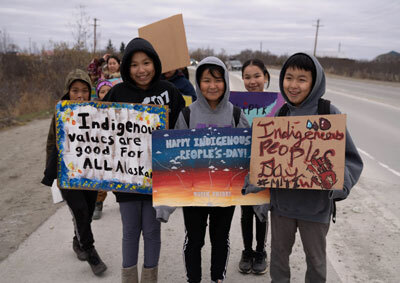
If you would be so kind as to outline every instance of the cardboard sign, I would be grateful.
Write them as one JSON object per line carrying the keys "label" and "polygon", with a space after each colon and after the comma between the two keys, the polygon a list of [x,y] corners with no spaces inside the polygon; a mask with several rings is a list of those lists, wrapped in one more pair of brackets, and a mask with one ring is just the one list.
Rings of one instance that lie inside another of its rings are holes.
{"label": "cardboard sign", "polygon": [[156,129],[165,129],[168,124],[168,106],[153,105],[95,102],[61,101],[56,106],[56,123],[57,145],[59,151],[58,170],[58,187],[66,189],[96,189],[150,194],[152,184],[151,143],[151,134]]}
{"label": "cardboard sign", "polygon": [[163,130],[154,132],[152,141],[153,151],[153,205],[184,206],[215,206],[248,205],[264,204],[269,202],[269,190],[244,196],[241,193],[245,177],[248,172],[250,159],[251,129],[227,128],[206,128],[202,129],[180,130]]}
{"label": "cardboard sign", "polygon": [[253,122],[250,174],[250,183],[260,187],[273,188],[343,190],[344,177],[346,126],[346,114],[338,115],[324,115],[265,118],[255,118]]}
{"label": "cardboard sign", "polygon": [[285,102],[281,94],[277,92],[244,92],[230,91],[230,102],[236,106],[240,107],[243,111],[248,121],[251,125],[254,118],[259,117],[274,117],[275,113]]}
{"label": "cardboard sign", "polygon": [[146,39],[152,44],[159,56],[162,64],[162,73],[188,66],[190,65],[190,60],[182,14],[178,14],[143,27],[138,30],[139,37]]}

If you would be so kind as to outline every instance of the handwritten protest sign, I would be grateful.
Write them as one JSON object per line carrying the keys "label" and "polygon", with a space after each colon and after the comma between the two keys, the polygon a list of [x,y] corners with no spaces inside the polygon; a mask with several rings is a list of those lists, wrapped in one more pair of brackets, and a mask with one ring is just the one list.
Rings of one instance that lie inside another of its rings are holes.
{"label": "handwritten protest sign", "polygon": [[58,175],[58,187],[68,189],[97,189],[140,193],[151,194],[152,179],[151,148],[151,134],[156,129],[165,129],[168,121],[168,111],[167,106],[118,103],[62,101],[56,105],[56,123],[57,145],[59,150]]}
{"label": "handwritten protest sign", "polygon": [[269,191],[243,196],[241,192],[246,174],[248,173],[250,157],[251,129],[223,128],[203,128],[203,129],[155,131],[152,137],[153,155],[153,205],[183,206],[227,206],[240,204],[245,205],[263,204],[269,202]]}
{"label": "handwritten protest sign", "polygon": [[343,189],[345,148],[346,114],[339,115],[279,117],[273,118],[255,118],[253,122],[250,174],[250,183],[261,187],[274,188],[303,189],[316,189],[339,190]]}
{"label": "handwritten protest sign", "polygon": [[277,92],[244,92],[230,91],[230,102],[235,105],[243,109],[245,115],[250,125],[255,117],[273,117],[276,111],[284,104],[284,100],[281,94]]}

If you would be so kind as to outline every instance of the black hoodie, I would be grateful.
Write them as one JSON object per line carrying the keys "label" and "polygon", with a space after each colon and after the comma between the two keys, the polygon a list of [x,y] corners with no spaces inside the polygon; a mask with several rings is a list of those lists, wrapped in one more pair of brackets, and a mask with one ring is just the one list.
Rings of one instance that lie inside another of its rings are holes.
{"label": "black hoodie", "polygon": [[[169,109],[169,128],[173,129],[181,109],[185,107],[185,101],[177,88],[172,83],[160,79],[162,67],[159,57],[152,45],[144,39],[140,38],[135,38],[128,43],[125,50],[120,69],[121,75],[123,82],[116,85],[109,91],[103,101],[118,102],[132,103],[155,104],[168,105]],[[145,90],[138,87],[130,75],[130,70],[131,60],[134,53],[141,51],[145,53],[153,60],[155,71],[154,79],[153,77],[149,87]],[[117,201],[144,200],[151,200],[151,196],[142,194],[128,193],[116,193]]]}

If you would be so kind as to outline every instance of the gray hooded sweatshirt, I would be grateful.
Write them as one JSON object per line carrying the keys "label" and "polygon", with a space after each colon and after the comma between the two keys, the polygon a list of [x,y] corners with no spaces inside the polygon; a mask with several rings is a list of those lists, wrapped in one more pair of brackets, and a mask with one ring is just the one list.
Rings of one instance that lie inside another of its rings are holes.
{"label": "gray hooded sweatshirt", "polygon": [[[271,189],[271,210],[276,214],[291,218],[323,223],[329,223],[333,208],[333,200],[341,200],[346,198],[350,192],[351,188],[356,184],[361,174],[363,167],[363,163],[347,129],[346,131],[345,162],[344,183],[343,190],[334,190],[330,191],[322,190],[306,190],[300,189],[296,190],[280,189]],[[305,54],[312,59],[316,68],[316,74],[315,83],[311,91],[304,101],[298,106],[291,104],[284,91],[283,86],[284,73],[281,71],[279,80],[280,90],[288,106],[289,110],[287,116],[293,116],[318,115],[318,100],[324,95],[326,83],[323,69],[315,57]],[[330,109],[330,114],[340,114],[340,112],[335,106],[331,104]],[[282,66],[282,70],[286,70],[286,63]]]}
{"label": "gray hooded sweatshirt", "polygon": [[[190,125],[187,125],[182,113],[181,112],[175,125],[175,129],[183,129],[202,128],[211,126],[216,127],[235,127],[235,123],[233,115],[233,104],[229,100],[230,93],[229,84],[229,74],[224,63],[216,57],[211,56],[204,59],[199,63],[198,68],[202,65],[207,64],[211,64],[221,66],[224,70],[224,77],[226,88],[222,99],[215,109],[212,109],[209,105],[206,99],[201,92],[199,83],[196,79],[196,90],[197,100],[189,106],[190,110]],[[242,110],[237,128],[249,128],[250,126]],[[197,68],[196,73],[196,78],[197,76]]]}
{"label": "gray hooded sweatshirt", "polygon": [[[226,89],[222,99],[218,105],[214,110],[210,107],[206,99],[201,92],[199,83],[196,79],[196,90],[197,100],[190,105],[190,125],[187,125],[182,112],[179,114],[178,119],[175,125],[175,129],[183,129],[202,128],[211,126],[216,127],[235,127],[235,123],[233,115],[233,104],[229,100],[230,93],[229,86],[229,74],[223,62],[219,59],[215,57],[207,57],[199,63],[198,67],[204,64],[211,64],[221,66],[224,70],[224,77]],[[161,222],[168,222],[169,217],[174,211],[176,207],[162,206],[155,206],[157,220]],[[237,128],[250,128],[249,124],[242,110]],[[197,76],[197,68],[196,73],[196,78]]]}

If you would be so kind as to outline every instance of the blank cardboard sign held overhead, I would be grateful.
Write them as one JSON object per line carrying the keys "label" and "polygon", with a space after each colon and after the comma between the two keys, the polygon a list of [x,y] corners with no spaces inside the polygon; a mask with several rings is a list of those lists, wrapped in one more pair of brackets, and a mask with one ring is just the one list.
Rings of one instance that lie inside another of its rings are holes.
{"label": "blank cardboard sign held overhead", "polygon": [[162,71],[163,73],[190,65],[190,59],[187,44],[182,14],[178,14],[140,28],[138,31],[139,37],[146,39],[151,43],[157,52],[162,63]]}

